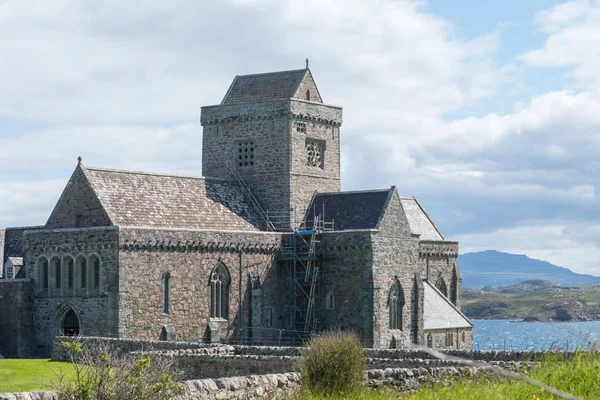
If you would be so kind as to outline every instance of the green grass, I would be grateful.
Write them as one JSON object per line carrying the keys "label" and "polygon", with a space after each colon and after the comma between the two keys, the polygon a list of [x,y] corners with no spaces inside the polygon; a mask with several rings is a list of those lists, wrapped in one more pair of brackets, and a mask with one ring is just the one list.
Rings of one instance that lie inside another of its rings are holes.
{"label": "green grass", "polygon": [[[507,399],[527,400],[548,399],[559,399],[546,391],[522,381],[485,373],[474,377],[448,381],[423,386],[419,391],[412,393],[400,392],[389,389],[370,390],[364,387],[347,394],[331,398],[338,399],[371,400],[380,399],[387,400],[392,399],[415,400],[438,399],[452,400]],[[595,351],[582,351],[576,353],[572,360],[563,360],[562,355],[549,353],[545,360],[536,367],[527,372],[528,376],[549,386],[583,399],[600,399],[600,353]],[[294,399],[299,400],[310,400],[324,398],[301,393]]]}
{"label": "green grass", "polygon": [[22,392],[52,389],[51,383],[56,380],[56,373],[62,373],[66,376],[73,376],[73,368],[71,362],[58,362],[47,359],[0,359],[0,393]]}

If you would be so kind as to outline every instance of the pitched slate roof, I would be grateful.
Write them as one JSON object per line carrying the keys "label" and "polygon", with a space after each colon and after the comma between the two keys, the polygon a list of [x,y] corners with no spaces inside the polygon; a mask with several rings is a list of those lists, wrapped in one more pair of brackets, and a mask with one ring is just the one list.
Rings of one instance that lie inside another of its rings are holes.
{"label": "pitched slate roof", "polygon": [[23,235],[25,231],[31,230],[35,230],[44,229],[44,226],[31,226],[27,227],[6,228],[5,232],[4,251],[4,255],[3,259],[5,263],[10,257],[24,257],[23,241],[24,239]]}
{"label": "pitched slate roof", "polygon": [[421,235],[419,240],[440,241],[446,240],[437,228],[427,213],[418,201],[414,198],[401,198],[402,205],[410,226],[412,233]]}
{"label": "pitched slate roof", "polygon": [[308,69],[301,69],[299,70],[284,71],[260,74],[236,76],[223,100],[221,104],[231,104],[258,101],[281,99],[288,99],[294,96]]}
{"label": "pitched slate roof", "polygon": [[82,167],[87,178],[114,225],[134,227],[152,227],[225,230],[258,230],[258,217],[246,200],[241,188],[234,183],[224,180],[152,174],[146,173]]}
{"label": "pitched slate roof", "polygon": [[424,330],[437,329],[464,328],[471,328],[472,324],[467,317],[463,314],[441,293],[427,281],[424,281]]}
{"label": "pitched slate roof", "polygon": [[345,192],[325,193],[317,193],[312,200],[307,211],[306,221],[313,221],[315,211],[317,215],[324,213],[324,217],[325,221],[333,221],[335,230],[376,229],[381,219],[387,205],[389,197],[393,194],[394,188],[381,190]]}

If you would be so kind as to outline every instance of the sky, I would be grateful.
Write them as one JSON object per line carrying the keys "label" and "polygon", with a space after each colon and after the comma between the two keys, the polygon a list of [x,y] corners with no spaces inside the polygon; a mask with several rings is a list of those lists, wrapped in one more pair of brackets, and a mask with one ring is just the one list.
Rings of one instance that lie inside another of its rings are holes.
{"label": "sky", "polygon": [[202,129],[199,123],[200,106],[220,103],[235,75],[303,68],[307,57],[324,102],[345,107],[342,131],[342,190],[356,190],[397,186],[401,195],[418,197],[448,239],[459,240],[461,253],[489,249],[524,254],[584,273],[600,275],[600,5],[600,1],[502,0],[225,0],[221,1],[89,0],[0,0],[0,226],[44,225],[80,157],[87,166],[201,176]]}

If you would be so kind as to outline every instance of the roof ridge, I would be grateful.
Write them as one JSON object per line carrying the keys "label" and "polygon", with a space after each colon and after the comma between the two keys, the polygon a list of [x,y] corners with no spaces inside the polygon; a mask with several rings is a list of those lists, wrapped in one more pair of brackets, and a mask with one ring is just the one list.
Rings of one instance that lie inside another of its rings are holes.
{"label": "roof ridge", "polygon": [[391,188],[387,188],[385,189],[377,189],[363,190],[349,191],[329,192],[318,192],[317,191],[316,196],[323,195],[338,195],[345,194],[372,193],[389,192]]}
{"label": "roof ridge", "polygon": [[422,281],[429,286],[431,288],[449,305],[463,318],[472,326],[474,326],[473,325],[469,318],[464,315],[458,308],[458,307],[453,304],[444,294],[427,280]]}
{"label": "roof ridge", "polygon": [[288,73],[293,72],[302,72],[307,70],[303,68],[303,69],[288,70],[280,71],[274,71],[270,72],[253,74],[238,75],[235,77],[247,77],[264,76],[280,74]]}
{"label": "roof ridge", "polygon": [[136,171],[115,169],[104,168],[94,167],[85,167],[89,171],[97,171],[106,172],[121,173],[139,175],[153,176],[166,177],[181,178],[188,179],[207,180],[211,180],[229,182],[234,182],[227,179],[222,178],[208,177],[202,176],[180,175],[165,173],[156,173],[140,171]]}

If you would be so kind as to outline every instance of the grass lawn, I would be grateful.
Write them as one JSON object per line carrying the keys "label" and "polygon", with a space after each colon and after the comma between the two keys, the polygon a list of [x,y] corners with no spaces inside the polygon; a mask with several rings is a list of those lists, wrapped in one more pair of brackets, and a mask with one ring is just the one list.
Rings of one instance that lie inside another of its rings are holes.
{"label": "grass lawn", "polygon": [[63,373],[69,376],[73,376],[73,368],[71,362],[58,362],[47,359],[0,359],[0,393],[6,393],[44,390],[51,389],[51,382],[56,380],[56,373]]}

